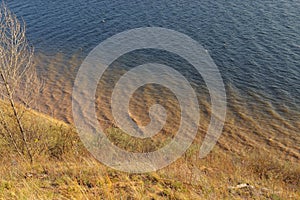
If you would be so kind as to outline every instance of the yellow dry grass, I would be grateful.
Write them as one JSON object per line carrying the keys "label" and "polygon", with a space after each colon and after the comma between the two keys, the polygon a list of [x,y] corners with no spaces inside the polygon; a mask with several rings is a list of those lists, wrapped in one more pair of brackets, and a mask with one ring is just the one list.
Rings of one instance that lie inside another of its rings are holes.
{"label": "yellow dry grass", "polygon": [[[247,149],[240,149],[239,153],[228,151],[217,145],[211,154],[204,159],[198,159],[199,142],[195,142],[181,158],[169,166],[154,173],[140,174],[131,174],[117,171],[107,167],[96,161],[84,148],[77,136],[75,130],[71,126],[42,114],[32,111],[25,115],[28,122],[38,124],[44,135],[44,141],[40,144],[46,149],[35,157],[35,162],[31,165],[25,162],[14,154],[14,150],[8,145],[3,145],[4,141],[0,138],[0,199],[300,199],[300,163],[280,159],[276,154],[268,154]],[[117,129],[109,129],[108,131],[111,139],[121,143],[126,141],[126,138],[116,138]],[[240,184],[249,184],[242,188],[236,188]]]}

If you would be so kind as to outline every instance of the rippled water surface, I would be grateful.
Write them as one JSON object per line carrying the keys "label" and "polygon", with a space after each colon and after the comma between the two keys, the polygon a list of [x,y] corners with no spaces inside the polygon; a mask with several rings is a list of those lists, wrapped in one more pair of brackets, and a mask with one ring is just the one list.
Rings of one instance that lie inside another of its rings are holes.
{"label": "rippled water surface", "polygon": [[[169,28],[186,34],[197,41],[206,48],[219,68],[223,77],[228,95],[228,102],[229,110],[227,118],[227,129],[233,130],[232,126],[241,128],[245,132],[250,133],[236,138],[241,144],[244,140],[253,145],[261,140],[266,140],[272,145],[277,145],[279,150],[289,152],[295,156],[299,156],[300,100],[300,1],[296,0],[261,1],[239,0],[226,1],[220,0],[211,1],[205,0],[198,1],[194,0],[183,1],[179,0],[145,1],[105,0],[101,1],[93,0],[84,1],[74,0],[54,1],[38,0],[7,0],[8,5],[18,16],[23,17],[27,24],[28,37],[36,49],[37,53],[41,55],[39,65],[48,83],[55,87],[46,89],[42,107],[45,111],[70,122],[70,93],[76,72],[83,58],[96,46],[103,40],[120,32],[133,28],[155,26]],[[124,72],[135,65],[150,61],[171,62],[173,66],[186,76],[199,93],[199,99],[203,100],[204,114],[209,112],[209,106],[205,107],[209,99],[205,97],[205,89],[196,86],[203,85],[202,81],[187,64],[172,55],[153,52],[136,52],[129,55],[129,59],[120,59],[116,61],[101,83],[109,83],[105,94],[110,94],[109,89]],[[161,95],[156,93],[157,87],[141,88],[140,99],[149,99],[154,96],[159,99]],[[98,106],[105,119],[111,119],[110,112],[100,108],[104,101],[109,103],[107,97],[103,95]],[[132,106],[142,114],[146,106],[137,106],[133,102]],[[170,113],[173,119],[178,119],[176,113]]]}

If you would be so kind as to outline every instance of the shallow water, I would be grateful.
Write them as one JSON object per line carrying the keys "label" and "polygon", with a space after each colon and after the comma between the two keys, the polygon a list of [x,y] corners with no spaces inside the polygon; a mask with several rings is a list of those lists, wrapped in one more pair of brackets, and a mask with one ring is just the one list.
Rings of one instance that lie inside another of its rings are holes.
{"label": "shallow water", "polygon": [[[117,33],[130,29],[139,27],[156,26],[168,28],[184,33],[196,40],[207,49],[220,70],[226,86],[229,109],[225,129],[225,137],[232,138],[237,146],[260,146],[263,142],[266,149],[270,146],[281,152],[285,152],[293,157],[299,158],[300,103],[300,2],[296,0],[263,1],[235,0],[229,2],[220,0],[212,1],[183,1],[179,0],[151,1],[137,1],[129,2],[124,0],[102,1],[91,0],[87,1],[72,0],[58,1],[32,0],[7,0],[8,5],[18,16],[23,17],[27,24],[28,37],[36,49],[37,61],[40,72],[44,78],[47,86],[40,101],[40,107],[42,111],[72,123],[71,102],[71,95],[72,87],[76,73],[83,59],[94,47],[107,38]],[[174,55],[143,51],[129,54],[127,58],[122,58],[117,60],[103,78],[101,84],[107,85],[98,91],[98,117],[110,124],[113,123],[109,105],[111,91],[115,83],[125,71],[139,64],[151,61],[171,64],[185,76],[197,92],[202,111],[203,129],[207,128],[208,117],[210,113],[209,99],[203,81],[200,76],[196,76],[193,68]],[[138,123],[145,124],[149,121],[147,110],[149,105],[159,102],[170,107],[168,122],[171,126],[164,128],[172,133],[178,124],[178,114],[176,101],[166,89],[150,86],[138,90],[131,107],[134,111],[135,119]],[[221,140],[225,149],[226,142]],[[163,101],[167,96],[169,101]]]}

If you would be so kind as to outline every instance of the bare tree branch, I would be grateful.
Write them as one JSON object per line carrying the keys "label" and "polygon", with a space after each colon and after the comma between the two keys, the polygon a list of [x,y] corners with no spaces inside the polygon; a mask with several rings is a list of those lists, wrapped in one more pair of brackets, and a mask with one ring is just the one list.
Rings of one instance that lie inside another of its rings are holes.
{"label": "bare tree branch", "polygon": [[30,143],[29,138],[31,138],[32,131],[26,130],[22,117],[25,111],[30,108],[30,107],[41,90],[41,83],[37,75],[35,66],[33,62],[33,49],[28,43],[25,32],[26,32],[25,24],[23,20],[19,21],[17,17],[10,11],[3,2],[0,7],[0,92],[1,92],[0,96],[4,101],[8,101],[9,105],[5,110],[11,110],[12,114],[12,118],[18,127],[17,134],[13,134],[12,126],[7,122],[11,119],[4,115],[3,108],[0,107],[1,112],[1,120],[0,124],[17,151],[19,153],[29,158],[30,162],[33,162],[32,150],[30,147]]}

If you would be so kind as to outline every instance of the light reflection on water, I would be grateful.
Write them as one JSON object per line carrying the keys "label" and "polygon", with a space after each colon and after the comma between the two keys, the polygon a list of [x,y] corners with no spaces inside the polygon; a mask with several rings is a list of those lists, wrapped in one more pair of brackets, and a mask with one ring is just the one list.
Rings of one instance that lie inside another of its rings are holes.
{"label": "light reflection on water", "polygon": [[[88,53],[92,49],[102,41],[115,34],[133,28],[149,26],[156,26],[168,28],[184,33],[196,40],[207,49],[219,68],[225,82],[227,93],[229,110],[223,136],[220,143],[225,146],[225,137],[234,139],[236,146],[258,146],[262,144],[273,146],[278,150],[299,158],[300,102],[300,24],[300,5],[299,1],[264,1],[236,0],[225,2],[221,0],[211,1],[182,1],[178,0],[154,1],[143,1],[129,2],[124,0],[102,1],[93,0],[89,1],[70,0],[60,1],[30,0],[8,0],[7,3],[16,14],[23,17],[27,24],[28,37],[37,50],[37,62],[40,73],[46,81],[46,87],[40,100],[40,107],[42,111],[68,122],[72,122],[71,111],[71,94],[73,82],[81,62]],[[116,61],[103,78],[99,86],[97,101],[98,118],[109,127],[114,123],[109,108],[111,89],[120,76],[132,67],[154,60],[173,67],[178,70],[186,77],[197,92],[201,110],[201,126],[198,132],[207,128],[210,111],[209,97],[202,79],[194,70],[176,56],[152,52],[132,54],[127,58]],[[147,109],[152,104],[158,102],[169,108],[167,124],[164,128],[165,132],[173,133],[178,125],[179,111],[177,101],[173,95],[167,89],[152,85],[137,90],[130,107],[136,122],[144,125],[149,121]]]}

